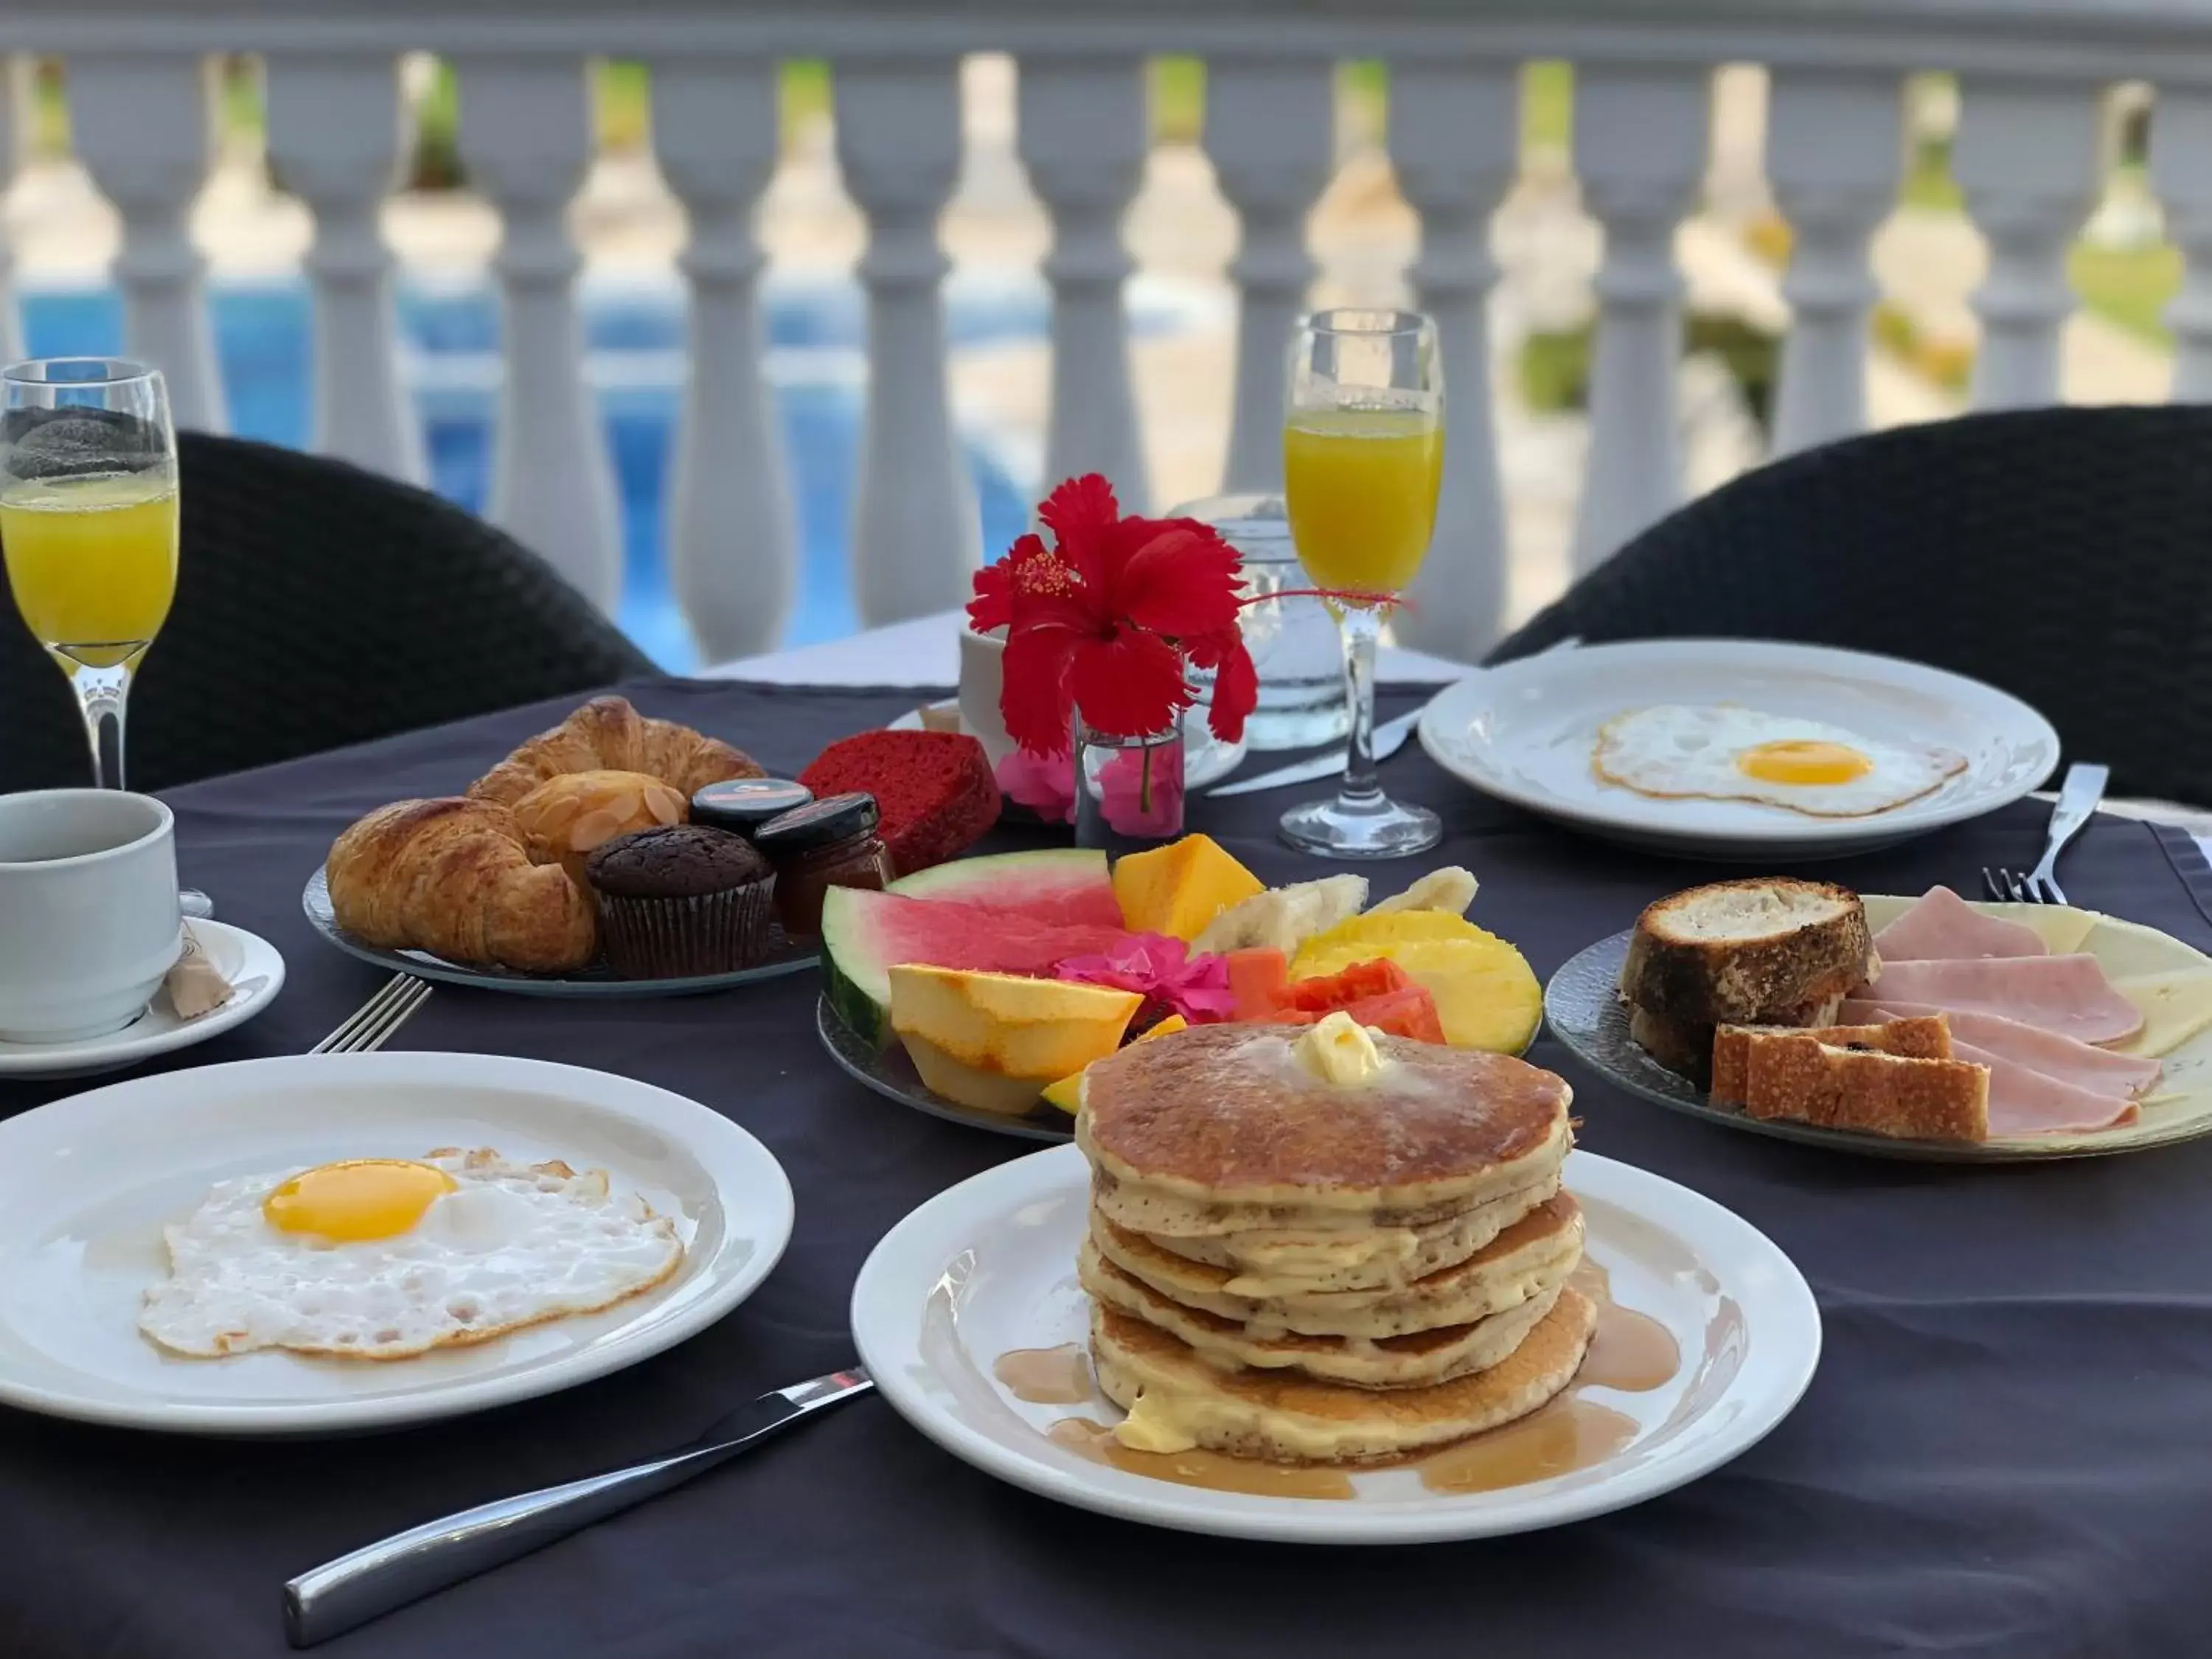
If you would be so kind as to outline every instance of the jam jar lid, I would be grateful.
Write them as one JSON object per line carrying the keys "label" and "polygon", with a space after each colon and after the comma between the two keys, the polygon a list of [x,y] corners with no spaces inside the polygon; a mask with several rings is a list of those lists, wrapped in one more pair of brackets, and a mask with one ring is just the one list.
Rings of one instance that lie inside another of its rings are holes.
{"label": "jam jar lid", "polygon": [[705,786],[692,794],[690,805],[694,820],[747,835],[767,821],[812,802],[812,792],[797,781],[769,778],[731,779]]}
{"label": "jam jar lid", "polygon": [[879,824],[881,814],[873,796],[864,793],[848,793],[823,798],[785,812],[759,827],[752,838],[763,852],[779,857],[813,850],[854,837],[874,835]]}

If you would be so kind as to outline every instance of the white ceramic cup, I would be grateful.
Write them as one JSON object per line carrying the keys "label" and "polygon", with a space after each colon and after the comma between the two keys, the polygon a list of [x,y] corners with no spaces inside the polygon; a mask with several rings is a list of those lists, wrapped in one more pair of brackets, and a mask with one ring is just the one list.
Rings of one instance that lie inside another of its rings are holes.
{"label": "white ceramic cup", "polygon": [[172,811],[158,799],[125,792],[84,788],[0,794],[0,1041],[52,1043],[100,1036],[128,1026],[144,1009],[183,948]]}
{"label": "white ceramic cup", "polygon": [[959,636],[957,704],[964,727],[977,738],[994,768],[1015,747],[1004,727],[1000,708],[1006,639],[1003,628],[985,635],[963,623]]}

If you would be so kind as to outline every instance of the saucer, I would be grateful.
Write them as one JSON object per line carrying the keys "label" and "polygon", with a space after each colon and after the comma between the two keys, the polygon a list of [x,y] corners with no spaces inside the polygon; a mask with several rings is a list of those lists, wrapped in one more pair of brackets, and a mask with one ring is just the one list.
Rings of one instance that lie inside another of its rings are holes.
{"label": "saucer", "polygon": [[115,1071],[164,1053],[191,1046],[239,1025],[262,1012],[275,998],[284,982],[285,964],[276,948],[253,933],[223,922],[198,919],[190,924],[204,951],[233,988],[226,1003],[188,1022],[175,1015],[163,990],[136,1020],[121,1030],[97,1036],[57,1042],[0,1042],[0,1078],[28,1079],[67,1078]]}

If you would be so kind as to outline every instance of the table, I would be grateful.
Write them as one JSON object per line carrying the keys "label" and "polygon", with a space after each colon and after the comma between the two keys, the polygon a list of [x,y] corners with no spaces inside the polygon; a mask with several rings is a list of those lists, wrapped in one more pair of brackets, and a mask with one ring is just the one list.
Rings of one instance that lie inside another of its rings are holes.
{"label": "table", "polygon": [[[1548,1037],[1534,1054],[1576,1084],[1583,1145],[1702,1189],[1771,1234],[1805,1269],[1827,1316],[1827,1353],[1804,1404],[1765,1443],[1703,1482],[1644,1507],[1551,1534],[1480,1544],[1329,1553],[1157,1532],[1058,1507],[971,1472],[869,1400],[846,1407],[678,1493],[328,1645],[332,1659],[483,1659],[487,1654],[632,1659],[914,1659],[1403,1653],[1839,1659],[1889,1650],[2107,1658],[2199,1652],[2212,1613],[2203,1527],[2212,1478],[2204,1379],[2212,1372],[2212,1142],[2112,1161],[1990,1169],[1874,1163],[1722,1131],[1620,1096],[1580,1073]],[[787,1166],[799,1206],[791,1250],[752,1302],[681,1349],[568,1395],[391,1436],[301,1445],[162,1439],[0,1413],[0,1652],[28,1659],[267,1659],[282,1652],[276,1589],[286,1576],[392,1530],[492,1497],[628,1461],[686,1438],[736,1401],[848,1361],[846,1296],[868,1248],[913,1204],[1025,1147],[899,1109],[842,1077],[805,1033],[816,985],[804,975],[709,998],[564,1006],[441,987],[397,1046],[531,1054],[623,1073],[692,1095],[751,1127]],[[368,996],[380,975],[317,940],[298,912],[299,884],[351,817],[395,795],[454,789],[567,705],[526,709],[175,792],[183,877],[287,953],[292,979],[268,1015],[173,1060],[183,1065],[302,1050]],[[1484,878],[1476,917],[1523,946],[1540,975],[1657,895],[1713,872],[1582,842],[1457,788],[1413,747],[1385,767],[1385,784],[1443,811],[1451,857]],[[794,770],[828,739],[910,708],[914,692],[659,681],[631,689],[640,707],[741,740],[775,769]],[[2069,858],[2075,896],[2212,948],[2212,872],[2185,836],[2101,817]],[[1893,851],[1822,869],[1871,890],[1909,890],[2034,856],[2045,813],[2028,803]],[[1318,872],[1267,833],[1284,795],[1196,804],[1196,823],[1276,882]],[[53,1086],[0,1090],[0,1114],[65,1092]],[[993,848],[1041,843],[1044,832],[1000,830]]]}

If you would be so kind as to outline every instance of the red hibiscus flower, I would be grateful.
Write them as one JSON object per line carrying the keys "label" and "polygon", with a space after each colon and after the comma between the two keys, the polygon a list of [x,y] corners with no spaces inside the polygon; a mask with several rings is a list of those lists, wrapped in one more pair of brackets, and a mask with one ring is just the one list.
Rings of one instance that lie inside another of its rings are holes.
{"label": "red hibiscus flower", "polygon": [[1187,678],[1187,664],[1215,671],[1208,724],[1224,743],[1237,739],[1257,698],[1257,677],[1237,626],[1242,561],[1213,529],[1193,520],[1122,517],[1109,482],[1096,474],[1063,482],[1040,507],[1039,517],[1055,538],[1050,548],[1035,533],[1020,537],[1002,560],[978,572],[968,614],[977,630],[1007,628],[1000,708],[1008,734],[1026,751],[1049,756],[1068,749],[1072,712],[1078,708],[1092,729],[1133,738],[1164,729],[1196,701]]}

